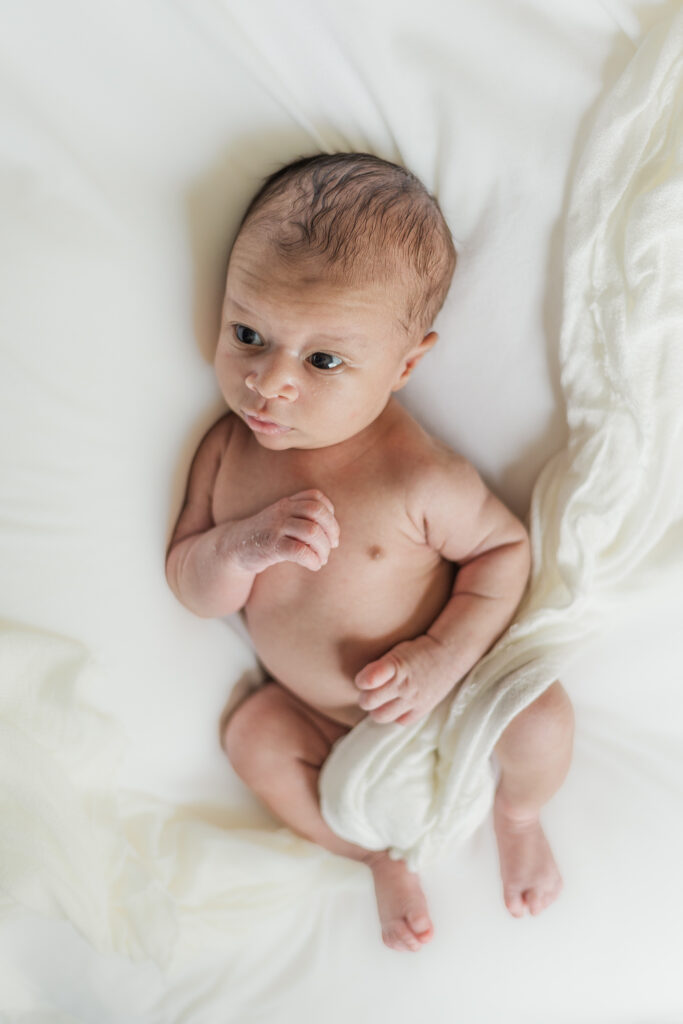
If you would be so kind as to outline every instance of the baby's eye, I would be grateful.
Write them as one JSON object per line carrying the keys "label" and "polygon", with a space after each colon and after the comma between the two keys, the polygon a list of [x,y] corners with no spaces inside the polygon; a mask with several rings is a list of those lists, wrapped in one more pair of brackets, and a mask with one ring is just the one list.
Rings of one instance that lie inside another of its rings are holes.
{"label": "baby's eye", "polygon": [[[234,329],[235,333],[239,341],[248,345],[252,345],[262,343],[262,340],[259,334],[251,329],[243,325],[235,324]],[[254,339],[259,339],[258,342],[254,342]]]}
{"label": "baby's eye", "polygon": [[322,369],[334,369],[343,364],[340,358],[327,353],[317,352],[310,357],[311,364],[317,368]]}

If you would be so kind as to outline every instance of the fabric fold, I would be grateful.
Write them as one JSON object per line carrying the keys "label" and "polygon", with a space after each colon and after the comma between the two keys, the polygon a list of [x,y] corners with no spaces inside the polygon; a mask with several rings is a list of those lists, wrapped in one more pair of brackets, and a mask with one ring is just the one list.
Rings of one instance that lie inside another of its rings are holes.
{"label": "fabric fold", "polygon": [[88,704],[87,693],[97,689],[102,670],[84,645],[71,639],[7,621],[0,623],[0,924],[18,908],[42,916],[68,919],[98,952],[119,952],[134,960],[151,960],[170,970],[194,950],[220,948],[237,954],[249,933],[274,919],[295,919],[326,890],[326,882],[354,887],[365,882],[358,864],[333,856],[284,828],[236,828],[230,810],[221,807],[183,808],[120,786],[117,778],[127,746],[119,722]]}

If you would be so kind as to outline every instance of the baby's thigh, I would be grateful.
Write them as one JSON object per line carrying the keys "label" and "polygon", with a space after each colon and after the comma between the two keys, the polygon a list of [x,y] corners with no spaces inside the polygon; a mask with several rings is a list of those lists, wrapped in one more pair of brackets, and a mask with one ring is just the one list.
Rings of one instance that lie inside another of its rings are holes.
{"label": "baby's thigh", "polygon": [[318,713],[276,681],[270,680],[238,706],[232,714],[222,735],[222,745],[232,765],[240,775],[248,771],[276,771],[283,762],[297,759],[318,768],[322,766],[335,742],[349,731],[351,727],[338,723]]}

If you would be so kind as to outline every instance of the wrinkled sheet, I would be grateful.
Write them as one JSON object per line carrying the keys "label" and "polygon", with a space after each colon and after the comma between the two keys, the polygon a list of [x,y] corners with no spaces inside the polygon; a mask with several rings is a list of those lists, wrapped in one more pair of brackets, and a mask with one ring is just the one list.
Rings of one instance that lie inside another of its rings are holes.
{"label": "wrinkled sheet", "polygon": [[305,905],[307,892],[330,878],[353,877],[353,865],[338,858],[322,858],[312,844],[303,843],[286,828],[271,832],[235,827],[227,813],[207,817],[116,786],[125,740],[114,720],[89,706],[84,696],[101,670],[83,646],[70,639],[5,622],[0,624],[0,809],[2,816],[0,860],[3,893],[8,900],[48,915],[65,915],[98,950],[118,950],[135,959],[147,957],[166,967],[186,949],[215,941],[237,953],[242,936],[280,910]]}
{"label": "wrinkled sheet", "polygon": [[[321,809],[328,824],[344,838],[374,851],[387,848],[416,871],[471,834],[492,806],[495,779],[489,757],[508,723],[560,676],[571,650],[611,615],[614,593],[683,519],[683,10],[653,29],[603,103],[572,182],[566,234],[564,304],[560,349],[561,377],[569,428],[568,444],[544,468],[533,490],[529,523],[533,554],[530,586],[511,627],[449,697],[415,725],[380,724],[367,717],[336,743],[320,774]],[[683,577],[683,535],[669,550]]]}
{"label": "wrinkled sheet", "polygon": [[230,694],[257,671],[252,648],[221,622],[198,619],[177,603],[163,578],[164,555],[197,441],[222,410],[211,367],[228,245],[246,202],[263,176],[282,162],[315,149],[367,149],[408,164],[438,195],[460,248],[459,271],[437,325],[441,339],[400,397],[421,423],[474,461],[491,487],[524,518],[535,481],[569,435],[559,363],[568,197],[598,106],[651,27],[671,16],[675,3],[581,2],[426,0],[419,5],[308,0],[243,2],[28,0],[3,6],[0,72],[0,1019],[15,1024],[177,1024],[365,1021],[380,1010],[398,1024],[419,1019],[499,1024],[575,1024],[590,1012],[591,1024],[681,1024],[680,907],[683,903],[683,731],[680,528],[673,527],[614,591],[609,619],[577,642],[561,673],[578,715],[571,774],[541,816],[566,884],[560,900],[538,919],[512,920],[503,905],[490,819],[421,874],[435,926],[435,940],[415,958],[383,947],[368,869],[328,854],[284,828],[241,784],[220,750],[217,725]]}

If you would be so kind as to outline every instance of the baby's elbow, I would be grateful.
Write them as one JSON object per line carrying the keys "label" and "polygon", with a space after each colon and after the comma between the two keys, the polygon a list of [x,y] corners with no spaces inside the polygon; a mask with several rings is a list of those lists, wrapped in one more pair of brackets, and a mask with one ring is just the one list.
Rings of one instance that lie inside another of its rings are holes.
{"label": "baby's elbow", "polygon": [[165,574],[168,585],[178,601],[185,607],[197,614],[202,614],[195,609],[196,602],[192,576],[188,572],[188,558],[191,546],[185,542],[186,538],[182,541],[177,542],[168,552],[165,564]]}
{"label": "baby's elbow", "polygon": [[511,541],[510,548],[515,551],[518,564],[517,575],[519,587],[520,599],[527,586],[531,575],[532,560],[532,556],[530,536],[524,526],[520,523],[520,529],[515,540]]}
{"label": "baby's elbow", "polygon": [[516,516],[510,514],[505,530],[500,539],[499,546],[502,555],[504,553],[507,560],[511,579],[514,577],[520,594],[525,588],[531,573],[531,543],[529,534],[523,523]]}
{"label": "baby's elbow", "polygon": [[529,579],[531,574],[532,558],[532,553],[530,536],[524,528],[524,534],[520,541],[520,548],[523,553],[523,572],[525,584]]}
{"label": "baby's elbow", "polygon": [[520,549],[530,554],[531,548],[530,535],[523,523],[518,519],[515,518],[514,532],[512,540],[519,545]]}
{"label": "baby's elbow", "polygon": [[183,603],[180,595],[179,578],[179,545],[176,545],[167,552],[165,563],[165,577],[169,587],[177,599]]}
{"label": "baby's elbow", "polygon": [[175,588],[175,581],[177,566],[176,547],[170,547],[166,554],[165,561],[165,576],[169,586],[173,591]]}

